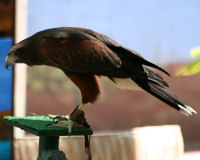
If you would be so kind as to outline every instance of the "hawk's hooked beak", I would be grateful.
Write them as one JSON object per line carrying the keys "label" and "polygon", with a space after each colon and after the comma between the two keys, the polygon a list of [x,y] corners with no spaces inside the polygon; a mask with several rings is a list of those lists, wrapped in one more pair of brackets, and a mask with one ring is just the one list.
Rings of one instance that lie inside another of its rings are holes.
{"label": "hawk's hooked beak", "polygon": [[11,55],[6,56],[5,63],[5,67],[8,69],[9,66],[14,64],[18,59],[18,57],[13,54],[9,54]]}

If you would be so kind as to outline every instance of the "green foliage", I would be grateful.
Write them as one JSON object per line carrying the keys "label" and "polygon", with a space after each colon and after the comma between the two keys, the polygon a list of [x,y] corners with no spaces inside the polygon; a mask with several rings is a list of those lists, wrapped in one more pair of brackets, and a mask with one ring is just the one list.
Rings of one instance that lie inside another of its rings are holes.
{"label": "green foliage", "polygon": [[200,46],[198,47],[192,48],[190,52],[192,58],[195,58],[200,57]]}
{"label": "green foliage", "polygon": [[184,67],[176,74],[180,75],[191,75],[195,74],[200,73],[200,59],[199,59],[196,58],[200,58],[200,47],[194,47],[196,48],[192,48],[190,52],[192,58],[195,59],[197,59],[197,60],[191,64]]}

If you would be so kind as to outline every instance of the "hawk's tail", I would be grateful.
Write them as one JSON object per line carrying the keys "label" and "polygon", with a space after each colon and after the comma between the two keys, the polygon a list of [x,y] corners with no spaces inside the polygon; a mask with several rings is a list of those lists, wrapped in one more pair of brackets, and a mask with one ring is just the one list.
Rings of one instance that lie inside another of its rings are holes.
{"label": "hawk's tail", "polygon": [[184,114],[188,116],[193,114],[194,112],[195,114],[197,113],[194,109],[187,105],[182,101],[179,99],[171,92],[158,83],[157,83],[154,81],[150,81],[147,79],[146,81],[143,79],[132,77],[132,80],[139,86],[146,91],[152,95],[156,97],[162,101],[176,109]]}

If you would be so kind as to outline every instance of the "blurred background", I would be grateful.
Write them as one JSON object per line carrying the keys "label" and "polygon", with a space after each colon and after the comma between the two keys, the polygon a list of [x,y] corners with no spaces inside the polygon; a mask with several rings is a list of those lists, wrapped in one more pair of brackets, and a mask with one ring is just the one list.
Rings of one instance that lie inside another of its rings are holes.
{"label": "blurred background", "polygon": [[9,50],[12,46],[14,38],[14,1],[12,0],[5,0],[7,1],[0,0],[0,85],[0,136],[0,159],[5,160],[10,160],[11,158],[12,146],[12,138],[13,134],[12,127],[4,123],[3,122],[2,120],[5,115],[12,115],[12,90],[13,72],[12,67],[9,71],[5,69],[4,64],[4,60]]}
{"label": "blurred background", "polygon": [[[159,72],[166,80],[170,86],[170,90],[174,92],[177,96],[193,107],[198,112],[200,112],[199,104],[200,90],[199,79],[200,81],[200,74],[189,76],[176,76],[177,71],[183,66],[192,62],[189,53],[192,48],[200,45],[200,23],[199,19],[200,15],[200,0],[162,0],[127,0],[123,1],[117,0],[103,0],[99,1],[87,0],[27,0],[27,37],[35,33],[44,29],[56,27],[62,27],[67,26],[88,28],[104,34],[112,38],[125,47],[129,48],[138,52],[146,59],[165,68],[172,76],[168,77]],[[121,90],[105,78],[100,81],[103,85],[103,94],[94,105],[88,104],[85,108],[86,117],[91,126],[94,131],[110,131],[129,130],[135,127],[151,125],[177,124],[181,126],[186,151],[200,150],[200,128],[198,128],[200,123],[199,114],[189,117],[183,115],[145,92],[137,91]],[[79,91],[71,81],[65,76],[63,72],[52,67],[40,66],[27,68],[27,79],[26,114],[30,116],[32,112],[39,115],[50,114],[69,114],[81,100]],[[0,15],[7,16],[10,12],[3,0],[1,0],[0,5],[3,9],[0,8]],[[2,27],[2,20],[0,20],[1,37],[13,36],[12,32],[5,31]],[[10,110],[8,109],[1,109],[4,111]],[[2,104],[1,108],[6,105]]]}

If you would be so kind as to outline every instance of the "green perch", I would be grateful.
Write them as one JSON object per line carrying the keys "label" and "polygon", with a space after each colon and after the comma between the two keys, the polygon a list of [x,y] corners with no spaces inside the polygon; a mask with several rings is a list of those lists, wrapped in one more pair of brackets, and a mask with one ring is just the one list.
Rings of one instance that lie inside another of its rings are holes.
{"label": "green perch", "polygon": [[72,132],[70,133],[68,132],[68,128],[53,127],[47,124],[53,123],[53,119],[51,119],[47,116],[31,116],[21,117],[5,116],[4,118],[4,122],[5,122],[19,128],[36,135],[40,137],[39,140],[39,152],[37,160],[47,160],[51,159],[58,160],[67,160],[65,156],[64,152],[60,151],[59,148],[59,136],[66,136],[79,135],[83,135],[88,138],[88,136],[93,134],[93,132],[91,128],[85,127],[79,127],[73,126],[72,128]]}

